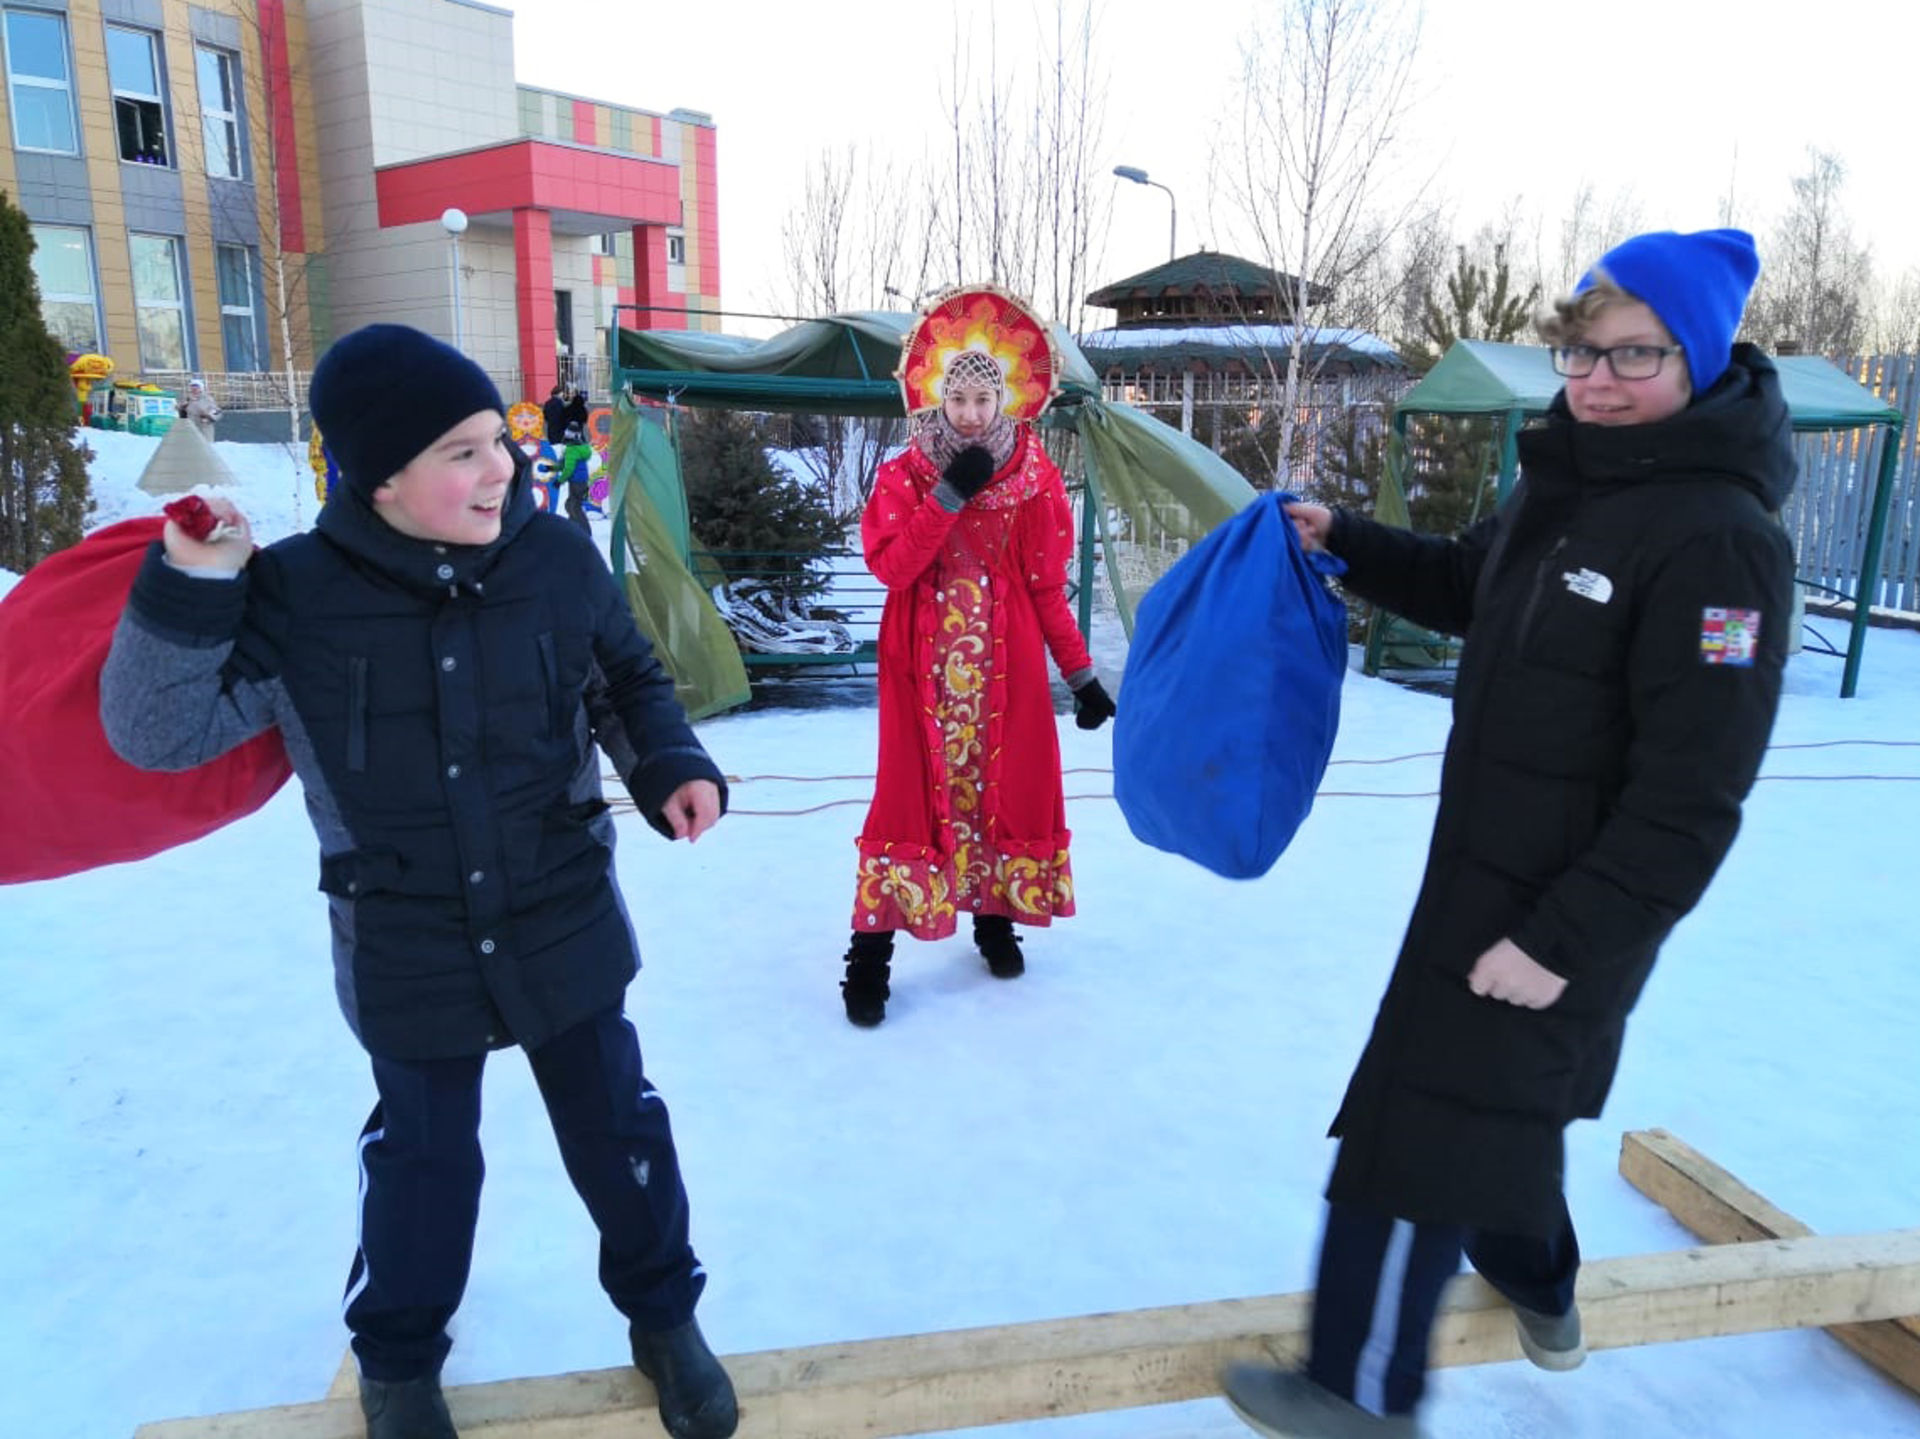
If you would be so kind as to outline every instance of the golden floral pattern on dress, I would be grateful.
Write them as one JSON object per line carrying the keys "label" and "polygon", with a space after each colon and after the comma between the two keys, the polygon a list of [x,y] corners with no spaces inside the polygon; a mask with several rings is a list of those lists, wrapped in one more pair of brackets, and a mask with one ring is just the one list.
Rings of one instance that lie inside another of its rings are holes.
{"label": "golden floral pattern on dress", "polygon": [[950,869],[931,858],[910,859],[881,853],[862,853],[858,871],[855,925],[860,929],[903,929],[925,938],[954,932],[955,916]]}

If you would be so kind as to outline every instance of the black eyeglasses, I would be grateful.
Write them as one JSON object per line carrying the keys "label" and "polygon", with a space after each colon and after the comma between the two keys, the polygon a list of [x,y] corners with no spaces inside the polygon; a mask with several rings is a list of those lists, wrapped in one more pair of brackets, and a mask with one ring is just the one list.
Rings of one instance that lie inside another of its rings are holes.
{"label": "black eyeglasses", "polygon": [[1648,380],[1661,372],[1666,357],[1682,353],[1682,347],[1633,344],[1601,348],[1582,344],[1553,347],[1551,354],[1553,369],[1561,376],[1575,378],[1590,376],[1602,359],[1606,360],[1614,376],[1621,380]]}

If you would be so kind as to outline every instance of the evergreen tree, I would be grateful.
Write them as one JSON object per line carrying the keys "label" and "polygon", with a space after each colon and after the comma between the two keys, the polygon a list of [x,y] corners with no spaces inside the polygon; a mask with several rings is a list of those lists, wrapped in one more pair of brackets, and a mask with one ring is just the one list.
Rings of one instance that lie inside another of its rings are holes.
{"label": "evergreen tree", "polygon": [[767,456],[767,434],[761,419],[734,411],[695,411],[683,416],[678,430],[681,465],[688,498],[690,525],[699,545],[714,555],[729,579],[759,579],[796,604],[819,593],[829,580],[816,561],[839,544],[842,535],[830,505],[820,490],[779,472]]}
{"label": "evergreen tree", "polygon": [[92,506],[84,449],[73,442],[78,408],[60,343],[45,329],[31,257],[34,245],[26,215],[0,191],[0,567],[22,573],[53,552],[78,542]]}
{"label": "evergreen tree", "polygon": [[1537,283],[1522,294],[1516,293],[1504,245],[1495,245],[1489,265],[1470,259],[1465,247],[1458,249],[1454,271],[1446,280],[1444,306],[1429,283],[1420,303],[1419,333],[1398,346],[1412,368],[1421,374],[1431,369],[1457,340],[1467,338],[1511,343],[1527,331],[1541,295]]}
{"label": "evergreen tree", "polygon": [[[1409,426],[1407,504],[1412,527],[1423,534],[1457,534],[1494,505],[1502,421],[1483,416],[1437,416],[1416,418]],[[1474,260],[1463,247],[1444,285],[1444,299],[1429,286],[1421,305],[1420,333],[1398,347],[1417,371],[1429,371],[1460,338],[1510,343],[1523,338],[1541,298],[1537,284],[1518,293],[1504,245],[1494,245],[1489,261]]]}

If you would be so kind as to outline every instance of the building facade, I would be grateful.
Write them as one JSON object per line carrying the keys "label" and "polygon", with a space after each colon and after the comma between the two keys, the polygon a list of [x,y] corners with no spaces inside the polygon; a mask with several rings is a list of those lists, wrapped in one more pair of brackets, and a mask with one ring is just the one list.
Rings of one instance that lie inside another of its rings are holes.
{"label": "building facade", "polygon": [[0,0],[0,51],[7,79],[0,115],[0,185],[29,216],[46,321],[71,351],[109,354],[119,373],[162,380],[206,372],[223,402],[247,402],[245,375],[285,402],[284,372],[304,373],[333,336],[374,320],[403,321],[463,345],[514,395],[543,396],[560,377],[593,375],[611,324],[719,328],[716,127],[699,111],[658,114],[519,85],[513,76],[513,12],[472,0]]}

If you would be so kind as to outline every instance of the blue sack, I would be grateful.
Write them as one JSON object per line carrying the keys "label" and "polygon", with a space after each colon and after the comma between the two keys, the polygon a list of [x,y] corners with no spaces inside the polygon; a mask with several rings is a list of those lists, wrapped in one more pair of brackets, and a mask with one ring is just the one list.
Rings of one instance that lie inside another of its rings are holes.
{"label": "blue sack", "polygon": [[1346,609],[1327,584],[1347,566],[1325,551],[1306,552],[1281,504],[1297,497],[1269,493],[1215,529],[1150,588],[1139,604],[1116,717],[1113,746],[1116,799],[1133,833],[1142,842],[1186,857],[1227,878],[1255,878],[1270,869],[1309,812],[1334,742],[1348,654]]}

